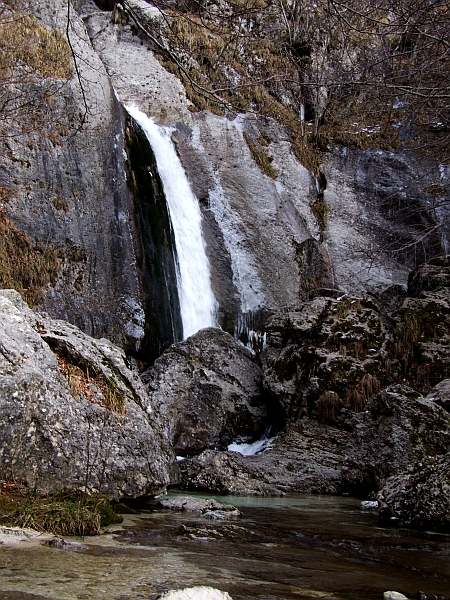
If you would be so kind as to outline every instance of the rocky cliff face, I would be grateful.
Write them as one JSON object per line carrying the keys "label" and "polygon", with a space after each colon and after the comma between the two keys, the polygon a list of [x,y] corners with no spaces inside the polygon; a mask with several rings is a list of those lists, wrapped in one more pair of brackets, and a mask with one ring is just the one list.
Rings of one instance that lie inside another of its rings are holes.
{"label": "rocky cliff face", "polygon": [[[102,10],[92,1],[78,1],[71,15],[72,36],[81,76],[81,87],[75,76],[64,89],[74,122],[86,103],[88,110],[86,122],[78,133],[54,129],[52,136],[39,132],[1,140],[4,147],[0,184],[9,192],[5,214],[39,246],[55,248],[57,264],[43,293],[41,306],[53,315],[70,320],[92,336],[106,336],[131,351],[141,350],[151,359],[172,341],[164,330],[153,344],[151,331],[158,325],[154,308],[164,306],[176,313],[176,301],[154,291],[160,286],[151,272],[147,241],[142,235],[141,192],[133,188],[134,201],[126,182],[134,180],[124,152],[124,118],[119,102],[136,104],[157,122],[174,128],[173,139],[204,216],[203,226],[221,327],[246,337],[252,329],[261,331],[268,312],[306,300],[314,289],[326,287],[359,294],[369,292],[379,296],[391,284],[406,283],[407,273],[417,262],[441,252],[444,229],[424,238],[419,247],[414,242],[435,218],[445,217],[442,207],[448,187],[447,169],[432,170],[412,157],[384,151],[336,149],[325,154],[322,177],[318,181],[301,165],[291,149],[290,132],[270,118],[262,118],[250,113],[219,116],[207,111],[195,112],[179,80],[164,69],[151,50],[151,44],[133,20],[114,12]],[[39,19],[50,27],[66,28],[63,6],[56,1],[40,6]],[[129,4],[147,28],[154,31],[161,14],[144,1],[134,0]],[[262,166],[261,157],[270,162],[270,168]]]}
{"label": "rocky cliff face", "polygon": [[[262,327],[257,315],[306,300],[313,289],[331,287],[358,294],[370,292],[378,295],[391,284],[406,283],[407,274],[420,258],[413,241],[432,221],[432,184],[445,186],[446,172],[430,172],[424,167],[420,172],[414,159],[392,152],[337,150],[325,155],[322,180],[318,182],[298,161],[291,149],[289,133],[272,119],[249,114],[218,116],[206,111],[195,113],[179,81],[163,69],[151,51],[152,44],[131,18],[112,19],[111,13],[96,10],[92,3],[83,3],[82,13],[94,46],[102,60],[122,101],[135,104],[159,123],[174,128],[173,138],[192,187],[202,206],[204,231],[215,293],[220,305],[220,324],[230,332]],[[148,31],[156,31],[160,13],[144,2],[134,0],[128,4]],[[425,238],[420,254],[428,258],[441,252],[441,241],[437,235]],[[264,172],[257,162],[258,151],[271,159],[271,169]]]}
{"label": "rocky cliff face", "polygon": [[[45,108],[50,123],[48,131],[36,130],[23,134],[0,136],[1,151],[0,186],[10,191],[8,201],[2,205],[7,216],[41,248],[53,247],[58,255],[57,268],[50,285],[45,288],[40,305],[55,317],[67,319],[91,335],[98,337],[106,336],[128,349],[135,349],[143,336],[144,319],[135,253],[136,228],[132,201],[126,182],[123,139],[124,125],[123,114],[103,65],[91,46],[83,24],[72,9],[70,27],[71,39],[77,56],[82,88],[74,76],[66,85],[60,84],[61,90]],[[66,30],[67,4],[57,1],[49,3],[40,3],[34,6],[39,21],[48,27]],[[67,113],[64,126],[60,123],[59,110],[63,95]],[[83,127],[77,131],[80,124],[79,113],[84,113],[83,93],[88,111]]]}

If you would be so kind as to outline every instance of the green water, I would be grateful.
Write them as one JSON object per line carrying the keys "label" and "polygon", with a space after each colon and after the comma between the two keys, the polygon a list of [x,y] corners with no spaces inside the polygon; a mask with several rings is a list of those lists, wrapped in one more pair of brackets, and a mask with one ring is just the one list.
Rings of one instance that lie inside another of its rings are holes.
{"label": "green water", "polygon": [[420,591],[450,597],[450,536],[402,529],[379,528],[376,515],[359,510],[359,501],[352,498],[298,495],[282,498],[247,498],[235,497],[217,498],[237,505],[244,515],[234,521],[213,521],[192,513],[179,513],[158,509],[127,518],[122,528],[103,536],[84,540],[85,550],[77,552],[42,547],[32,548],[0,548],[0,600],[23,598],[93,598],[98,599],[155,598],[165,590],[195,585],[210,585],[228,592],[235,599],[256,599],[265,600],[288,599],[382,600],[384,590],[396,590],[412,598]]}

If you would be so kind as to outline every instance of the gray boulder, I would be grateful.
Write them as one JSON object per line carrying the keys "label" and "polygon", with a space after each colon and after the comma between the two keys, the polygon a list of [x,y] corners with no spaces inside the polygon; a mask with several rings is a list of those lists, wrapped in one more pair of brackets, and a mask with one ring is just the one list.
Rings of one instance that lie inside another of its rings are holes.
{"label": "gray boulder", "polygon": [[414,465],[409,472],[400,474],[389,478],[378,495],[378,500],[381,519],[397,523],[404,526],[450,530],[450,452],[444,455],[434,457],[430,456]]}
{"label": "gray boulder", "polygon": [[165,508],[172,510],[184,512],[200,512],[204,517],[220,520],[224,518],[240,517],[242,513],[233,505],[219,502],[213,499],[205,499],[188,496],[174,496],[169,498],[163,498],[159,501],[159,505]]}
{"label": "gray boulder", "polygon": [[207,448],[224,449],[239,436],[254,438],[264,431],[268,417],[265,402],[261,394],[262,374],[260,369],[255,363],[251,353],[225,332],[208,327],[184,341],[168,348],[149,370],[142,376],[147,385],[155,412],[159,415],[176,452],[185,456],[198,453]]}
{"label": "gray boulder", "polygon": [[137,374],[127,366],[124,352],[106,339],[94,340],[72,325],[32,312],[14,290],[2,290],[0,294],[0,440],[0,478],[20,481],[44,495],[64,488],[97,490],[114,498],[160,493],[170,481],[170,465],[174,458],[158,420],[152,412],[146,391]]}
{"label": "gray boulder", "polygon": [[343,472],[343,482],[351,489],[370,491],[382,488],[388,478],[406,473],[415,465],[430,458],[446,454],[450,449],[450,416],[444,409],[432,400],[433,394],[425,398],[410,388],[398,385],[386,389],[376,396],[358,417],[353,434],[346,449],[347,458]]}

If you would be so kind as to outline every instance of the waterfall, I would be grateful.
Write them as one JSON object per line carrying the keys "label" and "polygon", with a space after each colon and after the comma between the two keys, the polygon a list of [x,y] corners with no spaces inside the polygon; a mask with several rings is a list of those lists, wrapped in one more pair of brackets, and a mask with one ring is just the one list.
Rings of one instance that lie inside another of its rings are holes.
{"label": "waterfall", "polygon": [[156,159],[158,172],[162,182],[173,228],[177,258],[177,280],[184,339],[203,328],[216,325],[216,302],[211,287],[209,263],[206,255],[201,226],[201,214],[197,199],[192,192],[188,181],[171,139],[172,128],[158,126],[135,106],[127,106],[126,109],[142,128],[148,139]]}

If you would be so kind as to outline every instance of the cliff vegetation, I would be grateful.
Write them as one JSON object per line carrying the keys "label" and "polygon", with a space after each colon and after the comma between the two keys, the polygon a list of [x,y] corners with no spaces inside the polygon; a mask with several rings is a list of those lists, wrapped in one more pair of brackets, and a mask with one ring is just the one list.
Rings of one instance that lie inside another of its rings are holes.
{"label": "cliff vegetation", "polygon": [[391,0],[379,0],[362,5],[355,0],[340,1],[274,0],[230,0],[218,2],[157,0],[156,4],[163,17],[150,23],[141,22],[128,1],[117,2],[117,11],[125,12],[137,31],[145,32],[151,39],[165,66],[180,77],[196,110],[208,109],[219,114],[229,111],[252,111],[257,114],[272,117],[290,131],[292,147],[300,161],[312,171],[317,172],[322,151],[336,143],[364,148],[373,147],[390,150],[406,147],[446,159],[449,121],[449,57],[450,11],[447,2],[414,0],[399,4]]}
{"label": "cliff vegetation", "polygon": [[64,85],[73,75],[72,53],[67,39],[61,30],[48,28],[29,12],[29,3],[19,0],[0,1],[0,137],[10,136],[13,131],[16,135],[39,130],[50,134],[52,128],[56,127],[61,134],[67,133],[68,124],[65,114],[67,99],[64,95]]}

